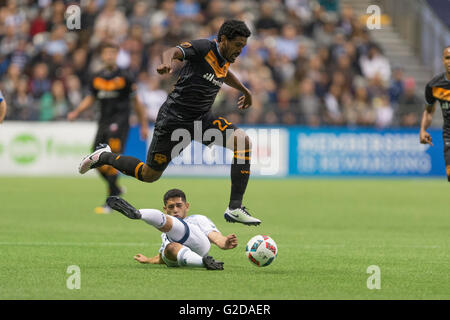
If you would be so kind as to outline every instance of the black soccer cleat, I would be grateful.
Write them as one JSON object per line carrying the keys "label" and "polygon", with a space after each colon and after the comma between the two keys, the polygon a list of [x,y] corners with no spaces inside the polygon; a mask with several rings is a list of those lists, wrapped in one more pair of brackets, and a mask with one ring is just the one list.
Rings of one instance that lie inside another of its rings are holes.
{"label": "black soccer cleat", "polygon": [[109,196],[106,201],[107,205],[114,210],[115,210],[121,213],[127,217],[131,219],[141,219],[141,214],[138,209],[134,207],[129,203],[120,197],[118,196]]}
{"label": "black soccer cleat", "polygon": [[222,270],[224,269],[223,266],[224,263],[219,261],[215,261],[213,257],[207,255],[202,258],[203,262],[204,265],[207,270]]}

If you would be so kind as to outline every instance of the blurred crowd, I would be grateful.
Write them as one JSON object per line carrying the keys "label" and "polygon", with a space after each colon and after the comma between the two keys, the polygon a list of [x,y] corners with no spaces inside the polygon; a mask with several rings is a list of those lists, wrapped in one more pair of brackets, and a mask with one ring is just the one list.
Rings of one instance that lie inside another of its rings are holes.
{"label": "blurred crowd", "polygon": [[[405,77],[402,69],[391,65],[378,44],[372,41],[363,21],[354,13],[352,8],[340,5],[338,0],[150,0],[146,1],[128,0],[35,1],[23,0],[0,0],[0,87],[9,106],[6,120],[22,120],[41,121],[64,120],[67,114],[77,106],[86,94],[90,75],[102,67],[99,55],[100,44],[105,41],[113,41],[121,45],[117,65],[132,71],[136,78],[138,96],[147,108],[149,123],[154,121],[159,108],[176,80],[176,75],[161,76],[156,73],[162,51],[186,40],[204,38],[214,39],[220,26],[225,19],[232,18],[244,20],[252,32],[246,48],[231,69],[253,93],[253,107],[241,112],[236,108],[239,92],[227,86],[223,86],[213,106],[214,113],[226,116],[233,123],[248,124],[327,126],[415,126],[419,123],[423,103],[417,92],[414,79]],[[66,24],[66,8],[73,4],[78,5],[81,10],[80,30],[69,30]],[[83,120],[94,120],[97,116],[95,107],[80,116]]]}

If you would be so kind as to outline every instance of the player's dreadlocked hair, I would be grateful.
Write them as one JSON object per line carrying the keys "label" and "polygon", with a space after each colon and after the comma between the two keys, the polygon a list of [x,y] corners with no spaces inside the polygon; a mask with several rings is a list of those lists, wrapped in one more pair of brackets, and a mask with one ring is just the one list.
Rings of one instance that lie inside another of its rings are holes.
{"label": "player's dreadlocked hair", "polygon": [[218,42],[221,42],[221,36],[224,35],[228,40],[232,40],[237,37],[240,36],[248,38],[251,34],[251,32],[243,21],[237,20],[231,19],[233,20],[228,20],[223,23],[220,28],[218,34],[217,39],[218,37]]}
{"label": "player's dreadlocked hair", "polygon": [[186,196],[184,192],[182,190],[178,189],[169,189],[165,194],[163,198],[164,204],[165,206],[167,203],[168,199],[173,198],[180,198],[184,201],[182,202],[186,202]]}

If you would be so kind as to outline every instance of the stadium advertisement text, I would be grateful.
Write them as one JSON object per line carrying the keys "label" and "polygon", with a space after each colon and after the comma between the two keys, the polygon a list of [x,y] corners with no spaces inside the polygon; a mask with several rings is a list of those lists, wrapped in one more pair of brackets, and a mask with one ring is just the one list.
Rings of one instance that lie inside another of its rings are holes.
{"label": "stadium advertisement text", "polygon": [[373,129],[341,129],[331,128],[312,129],[296,128],[290,130],[290,148],[289,174],[295,176],[314,176],[318,175],[331,176],[436,176],[445,175],[445,168],[443,156],[442,130],[428,130],[433,138],[434,146],[419,144],[418,129],[377,130]]}
{"label": "stadium advertisement text", "polygon": [[[390,129],[386,130],[366,129],[311,128],[301,127],[244,127],[245,131],[252,141],[252,176],[268,177],[307,176],[326,176],[330,177],[347,176],[409,176],[413,177],[428,176],[445,176],[443,153],[442,131],[437,129],[428,130],[433,138],[434,146],[421,145],[418,140],[418,129]],[[97,128],[95,123],[77,122],[73,123],[63,122],[38,123],[20,122],[5,122],[0,127],[0,175],[77,175],[78,164],[83,157],[90,152]],[[175,176],[229,176],[233,153],[220,147],[207,147],[194,141],[178,157],[174,158],[164,174]],[[148,145],[151,141],[151,133],[147,142],[140,140],[138,127],[131,127],[124,154],[136,157],[145,162]],[[94,175],[95,171],[87,174]]]}
{"label": "stadium advertisement text", "polygon": [[0,175],[42,176],[53,175],[74,175],[78,174],[77,168],[81,158],[85,155],[90,152],[96,131],[96,125],[92,123],[42,122],[37,123],[33,122],[7,122],[0,125]]}

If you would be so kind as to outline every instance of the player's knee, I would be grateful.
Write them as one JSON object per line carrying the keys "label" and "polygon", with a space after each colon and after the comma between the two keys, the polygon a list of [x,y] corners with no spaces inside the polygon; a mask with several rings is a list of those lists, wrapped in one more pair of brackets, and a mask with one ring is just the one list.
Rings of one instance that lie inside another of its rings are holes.
{"label": "player's knee", "polygon": [[165,247],[164,254],[167,258],[173,261],[175,261],[177,260],[177,256],[179,251],[182,247],[182,245],[178,243],[174,242],[171,242]]}
{"label": "player's knee", "polygon": [[145,182],[149,182],[149,183],[157,181],[161,177],[162,173],[163,172],[159,172],[151,168],[147,165],[144,165],[142,172],[143,181]]}

